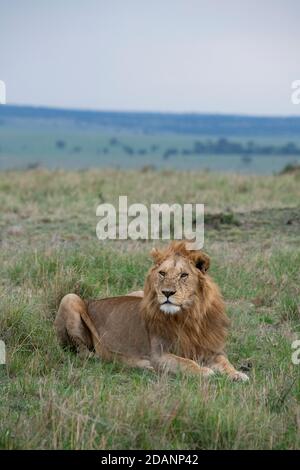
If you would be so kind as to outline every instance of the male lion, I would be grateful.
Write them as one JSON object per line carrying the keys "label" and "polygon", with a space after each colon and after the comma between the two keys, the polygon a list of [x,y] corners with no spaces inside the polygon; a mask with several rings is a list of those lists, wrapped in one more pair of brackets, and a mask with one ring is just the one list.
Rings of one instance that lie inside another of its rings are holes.
{"label": "male lion", "polygon": [[95,300],[85,301],[75,294],[68,294],[62,300],[55,321],[55,326],[58,338],[62,345],[74,345],[80,353],[93,351],[104,360],[116,359],[130,366],[160,370],[188,372],[201,375],[210,375],[217,371],[227,374],[233,380],[248,380],[247,375],[236,370],[230,363],[223,351],[229,321],[225,313],[224,304],[217,286],[207,274],[210,262],[208,256],[200,250],[188,250],[184,241],[171,243],[163,252],[153,248],[154,266],[150,269],[145,282],[144,292],[136,292],[129,295]]}

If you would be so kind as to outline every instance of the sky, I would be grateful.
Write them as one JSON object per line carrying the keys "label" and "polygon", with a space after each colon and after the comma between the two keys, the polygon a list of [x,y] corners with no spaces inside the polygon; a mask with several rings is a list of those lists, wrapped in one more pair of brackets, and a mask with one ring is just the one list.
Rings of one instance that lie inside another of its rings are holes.
{"label": "sky", "polygon": [[218,113],[269,115],[300,115],[300,106],[291,103],[291,83],[300,78],[300,0],[0,0],[0,79],[6,83],[7,103],[70,108],[107,110]]}

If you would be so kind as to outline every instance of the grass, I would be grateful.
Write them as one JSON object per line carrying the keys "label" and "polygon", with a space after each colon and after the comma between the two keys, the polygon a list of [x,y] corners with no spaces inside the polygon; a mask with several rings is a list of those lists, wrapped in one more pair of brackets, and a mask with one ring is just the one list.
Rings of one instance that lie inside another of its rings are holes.
{"label": "grass", "polygon": [[[7,366],[0,369],[0,448],[9,449],[141,449],[297,449],[300,445],[300,368],[291,362],[291,342],[300,337],[299,292],[300,279],[299,216],[300,187],[298,174],[260,177],[200,173],[116,171],[111,170],[78,172],[36,170],[25,172],[6,172],[0,174],[0,338],[6,342],[8,357]],[[96,359],[84,360],[59,348],[53,330],[53,320],[60,300],[66,292],[76,292],[86,297],[96,297],[120,294],[140,288],[150,263],[148,254],[153,242],[113,241],[100,243],[95,236],[96,218],[95,209],[99,202],[117,202],[118,194],[127,194],[130,202],[206,203],[207,222],[205,236],[205,249],[212,257],[211,273],[222,289],[232,325],[227,347],[228,356],[236,366],[249,371],[250,384],[231,383],[219,375],[206,381],[195,378],[158,376],[152,373],[126,369],[118,364],[108,364]]]}

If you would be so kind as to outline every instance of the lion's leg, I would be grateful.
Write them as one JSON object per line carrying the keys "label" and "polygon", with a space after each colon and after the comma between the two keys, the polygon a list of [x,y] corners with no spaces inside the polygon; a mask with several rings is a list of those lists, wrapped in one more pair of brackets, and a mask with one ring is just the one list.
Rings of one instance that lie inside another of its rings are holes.
{"label": "lion's leg", "polygon": [[144,291],[140,290],[141,291],[134,291],[127,294],[125,295],[130,296],[140,297],[143,298],[144,296]]}
{"label": "lion's leg", "polygon": [[151,370],[155,370],[154,369],[149,359],[138,358],[132,357],[122,356],[118,356],[117,359],[125,365],[129,367],[136,368]]}
{"label": "lion's leg", "polygon": [[243,372],[237,371],[234,367],[230,362],[226,356],[222,354],[218,354],[217,357],[216,355],[210,365],[212,369],[224,374],[228,375],[231,380],[238,381],[248,381],[249,377],[245,374]]}
{"label": "lion's leg", "polygon": [[194,361],[190,359],[180,357],[169,353],[165,353],[159,356],[154,356],[152,359],[153,366],[158,369],[164,371],[175,373],[179,371],[185,373],[190,373],[196,375],[208,376],[214,374],[214,372],[211,368],[207,367],[203,367],[198,364]]}
{"label": "lion's leg", "polygon": [[75,346],[76,349],[81,356],[89,355],[93,349],[93,345],[91,335],[88,329],[81,319],[81,313],[82,309],[86,309],[85,303],[83,301],[80,297],[74,294],[68,294],[62,299],[54,324],[59,342],[63,346]]}

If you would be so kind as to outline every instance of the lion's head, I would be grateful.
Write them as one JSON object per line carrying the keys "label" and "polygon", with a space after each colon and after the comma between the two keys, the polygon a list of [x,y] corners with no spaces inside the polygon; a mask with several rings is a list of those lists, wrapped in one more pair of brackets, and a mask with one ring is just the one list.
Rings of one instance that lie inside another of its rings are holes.
{"label": "lion's head", "polygon": [[151,253],[154,260],[154,265],[149,274],[151,281],[151,287],[155,292],[157,303],[161,312],[168,314],[178,314],[182,311],[191,307],[195,301],[199,296],[199,288],[204,279],[210,263],[209,258],[206,254],[199,250],[196,251],[187,249],[186,242],[172,242],[166,250],[162,251],[154,248]]}
{"label": "lion's head", "polygon": [[207,353],[207,351],[219,351],[223,348],[229,322],[225,312],[224,302],[217,286],[207,273],[210,262],[209,257],[200,250],[188,250],[185,241],[174,241],[164,250],[151,250],[154,263],[147,276],[144,288],[144,296],[142,300],[141,309],[149,333],[165,338],[173,345],[173,350],[182,357],[195,358]]}

